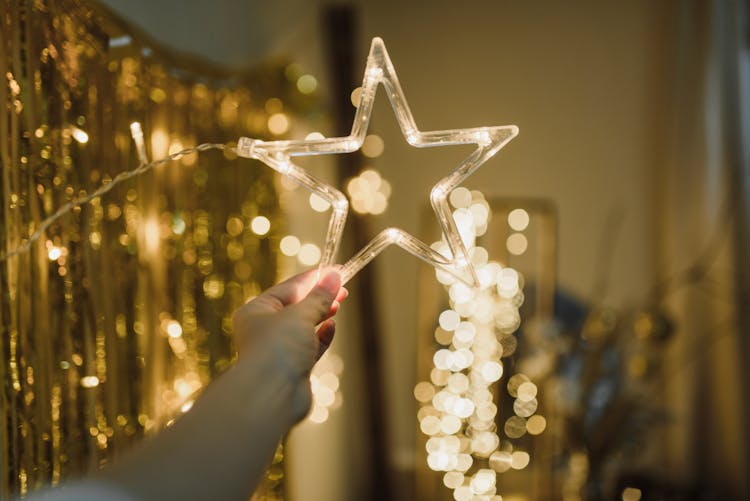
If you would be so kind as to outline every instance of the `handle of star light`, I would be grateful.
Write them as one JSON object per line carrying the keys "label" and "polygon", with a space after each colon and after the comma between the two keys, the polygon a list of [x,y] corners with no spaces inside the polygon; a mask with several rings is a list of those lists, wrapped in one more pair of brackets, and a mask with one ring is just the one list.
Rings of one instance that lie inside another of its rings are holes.
{"label": "handle of star light", "polygon": [[[238,156],[257,159],[264,163],[309,191],[316,194],[330,203],[332,210],[327,231],[326,239],[319,265],[319,269],[333,265],[341,240],[348,212],[348,199],[339,191],[324,183],[293,163],[289,155],[276,150],[268,143],[243,136],[238,142],[237,149]],[[325,147],[340,147],[344,151],[355,150],[360,146],[345,140],[323,140],[319,142],[338,143],[325,145]],[[311,155],[317,152],[315,142],[305,141],[300,143],[298,155],[306,154]],[[287,146],[293,141],[288,141]]]}
{"label": "handle of star light", "polygon": [[456,268],[451,260],[434,250],[423,242],[405,231],[397,228],[389,228],[382,231],[375,237],[353,257],[343,265],[339,271],[343,286],[371,261],[384,250],[391,245],[396,245],[435,268],[446,272],[468,285],[472,285],[473,281],[466,272]]}

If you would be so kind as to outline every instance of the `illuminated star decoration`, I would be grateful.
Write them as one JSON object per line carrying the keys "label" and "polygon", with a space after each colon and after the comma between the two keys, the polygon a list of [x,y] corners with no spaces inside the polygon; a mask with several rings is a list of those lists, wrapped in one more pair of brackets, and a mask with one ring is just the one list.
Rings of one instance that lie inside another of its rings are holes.
{"label": "illuminated star decoration", "polygon": [[384,86],[405,139],[411,146],[422,147],[468,144],[475,144],[477,148],[449,174],[434,185],[430,193],[430,202],[439,222],[450,252],[447,256],[439,253],[414,236],[399,228],[389,228],[382,231],[352,257],[341,269],[342,282],[345,283],[387,247],[394,244],[438,269],[445,271],[470,284],[480,286],[476,272],[453,217],[447,200],[449,193],[472,174],[486,161],[493,156],[519,132],[516,126],[497,126],[422,132],[417,127],[382,39],[373,38],[365,72],[359,102],[350,134],[346,137],[300,140],[263,141],[245,137],[240,138],[237,148],[238,156],[257,159],[329,202],[332,207],[323,254],[320,263],[321,268],[332,265],[340,242],[348,211],[348,200],[341,192],[316,178],[291,161],[291,157],[323,154],[348,153],[358,150],[363,144],[370,120],[378,84]]}

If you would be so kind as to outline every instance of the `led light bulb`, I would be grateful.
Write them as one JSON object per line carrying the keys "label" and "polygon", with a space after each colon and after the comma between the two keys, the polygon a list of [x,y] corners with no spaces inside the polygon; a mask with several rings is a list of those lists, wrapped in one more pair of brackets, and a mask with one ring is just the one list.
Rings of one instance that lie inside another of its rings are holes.
{"label": "led light bulb", "polygon": [[130,129],[132,138],[136,147],[136,150],[141,164],[148,164],[149,162],[145,147],[144,137],[142,128],[140,122],[135,121],[130,124]]}

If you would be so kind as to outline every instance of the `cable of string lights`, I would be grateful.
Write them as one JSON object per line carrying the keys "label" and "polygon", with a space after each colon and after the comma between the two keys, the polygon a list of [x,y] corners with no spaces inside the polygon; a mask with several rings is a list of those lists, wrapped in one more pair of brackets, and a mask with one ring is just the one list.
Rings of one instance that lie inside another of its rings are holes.
{"label": "cable of string lights", "polygon": [[134,169],[122,172],[113,178],[110,182],[103,184],[96,190],[88,194],[74,198],[59,208],[50,216],[41,222],[37,228],[28,238],[15,248],[0,255],[1,263],[30,250],[31,246],[40,238],[51,225],[75,208],[86,204],[106,194],[119,184],[125,181],[147,172],[158,166],[181,158],[187,155],[213,150],[227,150],[227,145],[215,143],[204,143],[194,147],[186,148],[160,159],[149,162],[145,152],[142,129],[137,121],[131,125],[131,133],[134,139],[141,163]]}

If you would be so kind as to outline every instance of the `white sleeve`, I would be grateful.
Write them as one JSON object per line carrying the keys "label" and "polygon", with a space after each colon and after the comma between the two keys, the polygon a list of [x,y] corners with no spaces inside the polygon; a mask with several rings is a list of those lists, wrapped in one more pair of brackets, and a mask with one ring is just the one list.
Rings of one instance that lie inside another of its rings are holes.
{"label": "white sleeve", "polygon": [[114,485],[102,482],[92,481],[81,481],[53,488],[41,490],[33,493],[24,498],[24,501],[138,501],[137,499],[120,490]]}

